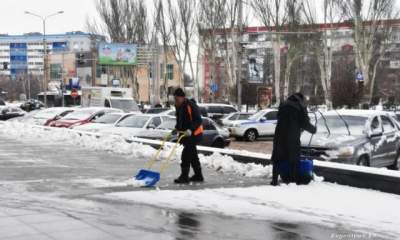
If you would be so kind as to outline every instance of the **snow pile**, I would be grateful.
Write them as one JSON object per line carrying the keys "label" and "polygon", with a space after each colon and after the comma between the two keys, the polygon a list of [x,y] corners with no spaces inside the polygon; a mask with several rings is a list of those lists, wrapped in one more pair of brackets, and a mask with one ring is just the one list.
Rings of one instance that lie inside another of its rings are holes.
{"label": "snow pile", "polygon": [[127,180],[123,181],[111,180],[99,178],[91,178],[87,179],[78,179],[72,180],[72,182],[80,185],[83,184],[88,185],[95,188],[99,188],[120,187],[127,187],[125,186],[141,187],[146,186],[145,182],[140,180],[137,180],[134,178]]}
{"label": "snow pile", "polygon": [[251,163],[245,164],[234,161],[232,157],[219,154],[221,153],[215,153],[209,156],[200,155],[200,161],[202,165],[220,172],[225,173],[235,173],[235,174],[247,177],[270,177],[272,174],[272,166],[269,165],[265,166],[258,164]]}
{"label": "snow pile", "polygon": [[[69,129],[61,128],[43,128],[16,122],[6,122],[0,130],[0,132],[14,138],[27,138],[40,139],[40,141],[57,142],[64,142],[69,144],[76,145],[94,150],[109,151],[114,153],[132,155],[138,158],[152,158],[157,151],[152,147],[135,142],[130,143],[126,142],[124,138],[112,135],[97,137],[91,134],[83,134]],[[223,155],[220,153],[215,153],[209,156],[199,155],[201,163],[206,167],[210,168],[223,173],[232,173],[248,177],[270,177],[272,172],[272,167],[255,164],[251,163],[245,164],[234,161],[232,157]],[[170,154],[174,144],[167,144],[160,154],[160,159],[166,160]],[[179,146],[171,157],[170,161],[179,163],[182,150],[182,146]],[[109,182],[102,184],[97,181],[92,181],[95,186],[111,186],[114,184]],[[130,181],[121,183],[136,186],[142,186],[142,183],[134,182]]]}
{"label": "snow pile", "polygon": [[197,190],[181,190],[141,191],[110,193],[109,197],[162,207],[189,211],[206,212],[213,212],[230,216],[243,217],[264,220],[289,222],[293,223],[300,222],[307,222],[326,225],[332,227],[336,225],[340,225],[350,230],[361,229],[381,236],[386,233],[388,236],[397,238],[400,233],[400,211],[398,207],[400,203],[400,196],[397,195],[321,182],[314,182],[307,186],[283,185],[279,187],[263,186],[244,188],[213,189]]}
{"label": "snow pile", "polygon": [[0,128],[0,132],[11,137],[24,139],[25,138],[33,138],[41,141],[56,142],[54,141],[69,143],[67,144],[76,145],[94,150],[108,151],[120,154],[125,154],[140,158],[152,156],[155,152],[154,148],[150,147],[150,146],[137,143],[127,143],[122,137],[110,135],[108,136],[96,137],[95,135],[83,134],[79,134],[78,132],[63,128],[56,128],[46,129],[17,122],[7,122]]}

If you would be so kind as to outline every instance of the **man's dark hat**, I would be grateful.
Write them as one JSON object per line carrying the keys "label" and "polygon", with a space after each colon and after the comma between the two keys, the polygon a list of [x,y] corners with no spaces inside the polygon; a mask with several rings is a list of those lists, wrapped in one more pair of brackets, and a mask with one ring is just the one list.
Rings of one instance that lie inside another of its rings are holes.
{"label": "man's dark hat", "polygon": [[174,92],[174,96],[181,97],[185,97],[185,93],[182,88],[177,88]]}

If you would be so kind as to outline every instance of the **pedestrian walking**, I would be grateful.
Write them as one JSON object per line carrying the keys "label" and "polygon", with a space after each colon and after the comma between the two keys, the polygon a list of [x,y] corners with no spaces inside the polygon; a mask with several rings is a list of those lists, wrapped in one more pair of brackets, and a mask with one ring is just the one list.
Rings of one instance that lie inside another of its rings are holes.
{"label": "pedestrian walking", "polygon": [[301,132],[305,130],[313,134],[316,132],[316,127],[311,124],[310,121],[305,103],[303,94],[297,93],[292,95],[284,102],[279,106],[278,115],[278,120],[274,136],[272,157],[273,169],[273,177],[271,185],[278,185],[279,168],[284,161],[289,168],[288,174],[287,178],[283,179],[285,183],[295,182],[296,183],[302,183],[298,171],[298,165],[301,153],[300,140]]}
{"label": "pedestrian walking", "polygon": [[[181,174],[174,182],[178,184],[185,184],[191,182],[203,182],[204,180],[197,150],[197,145],[202,139],[203,130],[201,114],[199,108],[194,100],[187,99],[184,92],[181,88],[175,89],[174,95],[176,111],[176,126],[174,131],[180,134],[184,134],[187,136],[182,138],[182,144],[184,147],[181,157]],[[190,167],[192,167],[194,174],[193,176],[189,178]]]}

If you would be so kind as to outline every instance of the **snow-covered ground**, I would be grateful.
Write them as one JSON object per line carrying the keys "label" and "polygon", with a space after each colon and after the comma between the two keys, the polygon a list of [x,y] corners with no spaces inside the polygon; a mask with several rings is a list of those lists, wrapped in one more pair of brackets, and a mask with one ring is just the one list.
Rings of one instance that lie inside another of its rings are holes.
{"label": "snow-covered ground", "polygon": [[314,182],[307,186],[283,185],[279,187],[263,186],[244,188],[229,188],[198,190],[174,190],[121,192],[108,194],[112,197],[145,204],[174,209],[179,209],[197,212],[214,212],[230,216],[291,223],[304,222],[326,225],[331,227],[339,225],[347,229],[356,229],[381,236],[386,234],[391,238],[398,238],[400,231],[400,196],[374,191],[321,182]]}
{"label": "snow-covered ground", "polygon": [[[378,234],[386,233],[390,237],[397,238],[400,233],[400,196],[369,190],[361,189],[322,182],[318,180],[307,186],[283,185],[279,187],[265,186],[242,188],[229,188],[194,190],[156,190],[109,193],[108,197],[168,208],[202,212],[212,212],[231,216],[283,222],[307,222],[332,226],[339,225],[348,229],[359,229]],[[82,136],[75,132],[67,129],[55,129],[47,130],[18,123],[6,123],[0,125],[0,133],[16,139],[30,138],[47,143],[55,141],[101,151],[109,151],[119,154],[126,154],[141,157],[150,157],[155,153],[155,149],[139,143],[129,143],[118,137],[110,136],[98,138],[88,135]],[[230,157],[216,153],[210,156],[201,156],[201,161],[204,166],[223,173],[232,173],[248,177],[270,177],[272,168],[254,164],[244,164],[236,162]],[[99,178],[76,180],[77,183],[83,183],[92,184],[97,187],[136,185],[132,180],[115,182]],[[179,160],[180,149],[178,149],[174,161]],[[369,169],[374,172],[383,174],[384,170]],[[162,155],[167,156],[168,148]],[[350,168],[360,168],[355,166],[346,166]]]}

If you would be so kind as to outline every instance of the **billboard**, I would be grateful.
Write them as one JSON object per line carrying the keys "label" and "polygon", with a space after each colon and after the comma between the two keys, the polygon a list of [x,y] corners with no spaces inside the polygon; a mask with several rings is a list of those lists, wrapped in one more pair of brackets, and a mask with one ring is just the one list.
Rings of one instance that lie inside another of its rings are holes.
{"label": "billboard", "polygon": [[103,42],[99,44],[99,64],[104,65],[135,65],[137,62],[137,47],[135,44],[117,43],[107,43]]}

